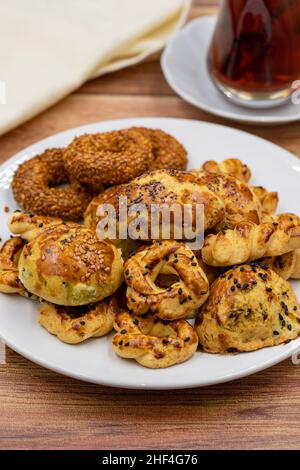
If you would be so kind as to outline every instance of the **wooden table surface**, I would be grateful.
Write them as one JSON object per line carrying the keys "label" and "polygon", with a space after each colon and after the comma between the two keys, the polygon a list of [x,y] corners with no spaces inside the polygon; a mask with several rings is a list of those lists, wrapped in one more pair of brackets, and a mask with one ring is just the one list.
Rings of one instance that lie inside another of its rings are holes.
{"label": "wooden table surface", "polygon": [[[289,360],[268,370],[245,379],[223,385],[193,390],[165,392],[139,391],[129,391],[104,387],[83,383],[57,374],[34,364],[7,348],[7,364],[0,367],[0,449],[153,449],[157,448],[164,449],[295,449],[299,448],[300,432],[300,400],[299,379],[300,367],[293,366]],[[89,82],[76,92],[39,116],[0,138],[0,157],[2,161],[33,142],[64,129],[106,119],[142,116],[165,116],[191,118],[230,125],[263,137],[278,144],[300,156],[300,123],[272,128],[249,127],[232,124],[205,113],[185,103],[170,90],[162,75],[157,58],[143,64]],[[214,13],[217,9],[217,0],[195,0],[191,17]]]}

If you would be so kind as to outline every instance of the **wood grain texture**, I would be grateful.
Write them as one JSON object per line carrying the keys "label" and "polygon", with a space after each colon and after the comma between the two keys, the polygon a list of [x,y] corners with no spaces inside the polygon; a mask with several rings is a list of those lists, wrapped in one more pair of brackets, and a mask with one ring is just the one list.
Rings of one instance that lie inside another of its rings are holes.
{"label": "wood grain texture", "polygon": [[[132,391],[113,389],[82,383],[59,375],[33,364],[7,348],[7,365],[0,367],[0,449],[156,449],[295,449],[299,448],[300,432],[300,414],[299,367],[293,366],[290,360],[254,376],[228,384],[202,389],[166,392]],[[268,128],[238,126],[209,115],[185,103],[170,90],[161,73],[158,60],[152,59],[146,63],[89,82],[79,90],[41,115],[0,138],[0,161],[4,160],[27,145],[61,130],[99,120],[140,116],[167,116],[191,118],[231,125],[273,141],[300,156],[300,124]],[[217,0],[195,0],[191,17],[216,12]]]}

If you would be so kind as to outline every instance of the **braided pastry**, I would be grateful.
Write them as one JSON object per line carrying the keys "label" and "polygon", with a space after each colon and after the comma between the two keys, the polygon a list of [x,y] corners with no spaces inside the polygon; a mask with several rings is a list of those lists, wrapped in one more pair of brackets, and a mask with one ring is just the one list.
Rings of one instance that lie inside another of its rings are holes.
{"label": "braided pastry", "polygon": [[[144,314],[149,311],[156,314],[159,318],[167,320],[172,320],[194,316],[199,307],[204,303],[208,296],[209,292],[209,284],[205,275],[192,251],[184,244],[174,241],[155,242],[154,244],[139,251],[125,262],[124,268],[127,287],[127,304],[131,311],[138,315]],[[173,274],[178,278],[170,287],[166,288],[158,287],[155,283],[159,274]]]}
{"label": "braided pastry", "polygon": [[[38,235],[41,231],[47,227],[52,226],[56,226],[63,223],[62,219],[51,217],[35,215],[33,214],[19,211],[15,211],[11,218],[9,222],[9,227],[10,231],[14,234],[20,235],[21,238],[26,241],[29,242]],[[64,222],[64,224],[72,225],[71,221],[67,223]]]}
{"label": "braided pastry", "polygon": [[7,240],[2,246],[0,250],[0,292],[7,293],[20,293],[20,294],[24,291],[24,287],[21,282],[19,278],[18,269],[18,261],[22,250],[24,246],[24,241],[19,237],[14,237]]}
{"label": "braided pastry", "polygon": [[242,163],[239,159],[233,158],[229,158],[219,163],[213,160],[207,161],[203,164],[201,170],[195,170],[196,173],[202,170],[206,171],[210,173],[218,173],[228,175],[236,178],[243,182],[248,183],[251,177],[251,172],[248,166]]}
{"label": "braided pastry", "polygon": [[268,214],[272,215],[276,212],[278,205],[279,200],[277,192],[270,192],[268,191],[264,188],[260,186],[253,186],[255,187],[251,187],[251,189],[257,197],[259,200],[262,206],[263,213],[267,215]]}
{"label": "braided pastry", "polygon": [[223,201],[225,208],[225,216],[222,222],[215,225],[214,229],[222,229],[223,227],[234,228],[239,222],[246,222],[261,223],[262,208],[258,199],[247,184],[233,177],[222,174],[214,174],[206,172],[199,172],[197,176],[200,184],[206,187],[210,190]]}
{"label": "braided pastry", "polygon": [[232,230],[226,230],[215,235],[211,234],[206,237],[204,245],[202,249],[202,256],[205,263],[212,266],[229,266],[259,259],[266,256],[278,256],[300,248],[300,218],[293,214],[280,214],[282,215],[272,217],[273,223],[263,223],[259,225],[248,223],[242,223],[238,225]]}
{"label": "braided pastry", "polygon": [[258,261],[261,263],[268,266],[285,280],[292,279],[300,279],[300,249],[295,250],[280,256],[274,257],[266,257]]}
{"label": "braided pastry", "polygon": [[297,338],[300,333],[300,310],[298,302],[290,284],[268,268],[263,268],[256,263],[234,268],[223,275],[214,283],[208,300],[202,308],[196,320],[196,328],[202,348],[208,353],[218,353],[252,351],[265,347],[277,345]]}
{"label": "braided pastry", "polygon": [[181,363],[187,360],[196,352],[198,344],[198,338],[192,326],[186,320],[179,320],[171,322],[164,322],[150,315],[140,317],[132,316],[127,312],[117,313],[114,325],[117,332],[113,339],[113,346],[117,355],[123,358],[130,359],[134,359],[140,364],[146,367],[155,369],[164,368]]}
{"label": "braided pastry", "polygon": [[39,324],[52,334],[57,336],[62,341],[71,344],[77,344],[86,340],[91,337],[100,337],[105,335],[113,329],[113,324],[116,312],[118,311],[118,304],[114,298],[109,298],[97,303],[80,307],[68,307],[55,305],[47,302],[43,302],[39,310],[39,316],[38,320]]}

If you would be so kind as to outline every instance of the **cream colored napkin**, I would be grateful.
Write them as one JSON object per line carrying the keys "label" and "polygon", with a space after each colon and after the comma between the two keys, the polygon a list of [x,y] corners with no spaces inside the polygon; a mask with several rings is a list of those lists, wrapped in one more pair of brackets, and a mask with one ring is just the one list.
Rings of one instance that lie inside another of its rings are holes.
{"label": "cream colored napkin", "polygon": [[181,26],[185,20],[190,6],[190,0],[4,0],[0,0],[0,135],[6,132],[44,110],[74,90],[90,78],[136,63],[162,48],[171,34]]}

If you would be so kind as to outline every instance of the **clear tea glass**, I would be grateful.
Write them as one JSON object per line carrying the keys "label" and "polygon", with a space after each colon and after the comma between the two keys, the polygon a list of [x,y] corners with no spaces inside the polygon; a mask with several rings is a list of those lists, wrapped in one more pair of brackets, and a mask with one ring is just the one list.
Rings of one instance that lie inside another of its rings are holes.
{"label": "clear tea glass", "polygon": [[230,98],[237,103],[252,107],[269,107],[280,104],[288,99],[293,91],[292,86],[293,82],[300,79],[300,0],[222,0],[219,14],[208,56],[208,64],[211,76],[218,88]]}

